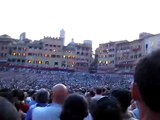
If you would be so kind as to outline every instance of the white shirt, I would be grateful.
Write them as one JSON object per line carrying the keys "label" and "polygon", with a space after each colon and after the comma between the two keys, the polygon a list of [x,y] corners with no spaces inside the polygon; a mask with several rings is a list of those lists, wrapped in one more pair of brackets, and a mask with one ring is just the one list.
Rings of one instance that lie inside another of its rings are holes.
{"label": "white shirt", "polygon": [[62,110],[62,106],[58,104],[54,104],[56,103],[49,105],[51,106],[42,107],[38,107],[33,110],[32,115],[32,120],[60,120],[60,115]]}

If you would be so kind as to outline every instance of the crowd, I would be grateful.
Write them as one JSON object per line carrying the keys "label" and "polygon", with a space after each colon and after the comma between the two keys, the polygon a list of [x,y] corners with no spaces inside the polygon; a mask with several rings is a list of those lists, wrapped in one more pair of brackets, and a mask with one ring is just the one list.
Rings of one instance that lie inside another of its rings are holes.
{"label": "crowd", "polygon": [[25,90],[32,89],[37,90],[41,88],[45,88],[50,90],[55,84],[62,83],[66,85],[70,90],[77,90],[81,88],[88,90],[95,87],[99,86],[111,89],[119,87],[121,88],[128,89],[133,79],[133,76],[129,75],[108,74],[107,75],[103,74],[94,74],[77,72],[73,72],[53,71],[49,71],[39,70],[27,69],[11,68],[13,69],[7,68],[1,68],[0,71],[2,77],[0,77],[0,88],[21,89],[23,88]]}
{"label": "crowd", "polygon": [[[0,85],[1,85],[0,96],[0,120],[138,120],[160,120],[160,99],[159,95],[160,87],[160,50],[158,50],[141,59],[136,66],[134,76],[122,75],[111,74],[105,75],[100,74],[78,73],[57,72],[53,71],[46,71],[19,69],[13,69],[1,68]],[[9,72],[8,76],[4,75]]]}

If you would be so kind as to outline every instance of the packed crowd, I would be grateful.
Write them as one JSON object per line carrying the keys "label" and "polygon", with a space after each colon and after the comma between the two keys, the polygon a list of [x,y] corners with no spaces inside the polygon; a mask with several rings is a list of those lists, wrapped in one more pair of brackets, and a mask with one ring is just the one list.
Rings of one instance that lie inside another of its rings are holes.
{"label": "packed crowd", "polygon": [[[160,99],[159,95],[160,87],[160,50],[158,50],[141,59],[135,69],[134,78],[133,80],[133,76],[115,75],[116,74],[104,75],[100,74],[78,73],[55,72],[20,69],[12,69],[2,68],[1,71],[2,72],[0,80],[1,81],[0,100],[0,120],[138,120],[160,120]],[[4,72],[9,73],[7,77]],[[131,88],[129,89],[131,82],[132,82]]]}
{"label": "packed crowd", "polygon": [[32,89],[37,90],[41,88],[51,89],[55,84],[62,83],[66,85],[70,90],[76,90],[82,88],[88,90],[95,87],[99,86],[111,89],[119,87],[121,88],[128,89],[133,79],[133,76],[131,75],[126,75],[110,74],[104,75],[106,74],[94,74],[77,72],[73,72],[53,71],[47,71],[39,70],[25,69],[11,68],[13,69],[7,68],[1,68],[0,71],[1,75],[0,80],[0,87],[3,88],[11,88],[22,89],[22,88],[25,90]]}

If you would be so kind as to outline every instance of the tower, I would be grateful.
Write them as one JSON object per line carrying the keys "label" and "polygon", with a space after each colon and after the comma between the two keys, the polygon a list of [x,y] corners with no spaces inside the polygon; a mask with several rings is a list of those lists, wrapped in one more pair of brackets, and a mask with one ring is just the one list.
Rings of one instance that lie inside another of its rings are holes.
{"label": "tower", "polygon": [[24,32],[20,34],[20,38],[19,38],[22,42],[25,38],[26,40],[26,33]]}
{"label": "tower", "polygon": [[60,32],[60,38],[65,39],[65,33],[64,29],[61,29]]}

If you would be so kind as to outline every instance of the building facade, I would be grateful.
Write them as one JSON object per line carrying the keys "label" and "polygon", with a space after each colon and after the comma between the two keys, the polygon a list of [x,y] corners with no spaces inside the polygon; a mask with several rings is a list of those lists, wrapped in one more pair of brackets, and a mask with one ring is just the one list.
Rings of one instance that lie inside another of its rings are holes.
{"label": "building facade", "polygon": [[[139,35],[139,39],[131,41],[123,40],[125,41],[111,42],[110,42],[98,45],[100,46],[96,49],[96,54],[98,57],[98,70],[96,71],[113,72],[113,69],[109,69],[112,67],[111,66],[112,66],[114,69],[114,72],[129,72],[133,73],[136,65],[139,60],[146,55],[158,49],[160,49],[160,34],[152,35],[154,34],[146,33],[142,33]],[[110,53],[109,49],[113,50],[112,54]],[[112,65],[110,66],[109,64],[109,63]],[[114,61],[115,62],[110,62],[112,61]],[[112,48],[111,46],[112,46],[114,47]],[[114,44],[112,45],[110,44]],[[110,57],[112,58],[109,58]]]}
{"label": "building facade", "polygon": [[1,35],[0,38],[0,64],[3,64],[8,62],[8,56],[10,52],[10,48],[12,44],[15,40],[13,39],[9,36],[5,34],[6,35]]}
{"label": "building facade", "polygon": [[65,35],[65,31],[62,29],[60,32],[60,36],[58,37],[45,37],[42,39],[36,41],[32,41],[26,38],[22,40],[20,37],[20,39],[13,42],[9,41],[8,40],[8,39],[13,40],[8,36],[0,36],[2,37],[0,38],[5,37],[5,41],[1,39],[0,46],[1,51],[0,54],[2,56],[0,60],[2,61],[5,60],[9,65],[30,67],[39,68],[53,68],[59,70],[64,70],[83,71],[87,72],[89,69],[90,65],[92,61],[92,42],[88,40],[85,40],[84,43],[74,43],[74,41],[73,41],[66,46],[64,46]]}
{"label": "building facade", "polygon": [[116,43],[114,42],[111,42],[107,43],[101,44],[100,43],[99,48],[96,49],[96,54],[98,58],[98,64],[97,66],[98,72],[102,72],[105,71],[105,72],[109,71],[113,71],[115,67],[115,60],[116,48],[115,50],[116,46]]}
{"label": "building facade", "polygon": [[79,43],[75,44],[76,52],[76,65],[75,67],[76,71],[88,71],[91,64],[93,60],[92,57],[92,42],[87,40],[87,41],[82,42],[84,43]]}

